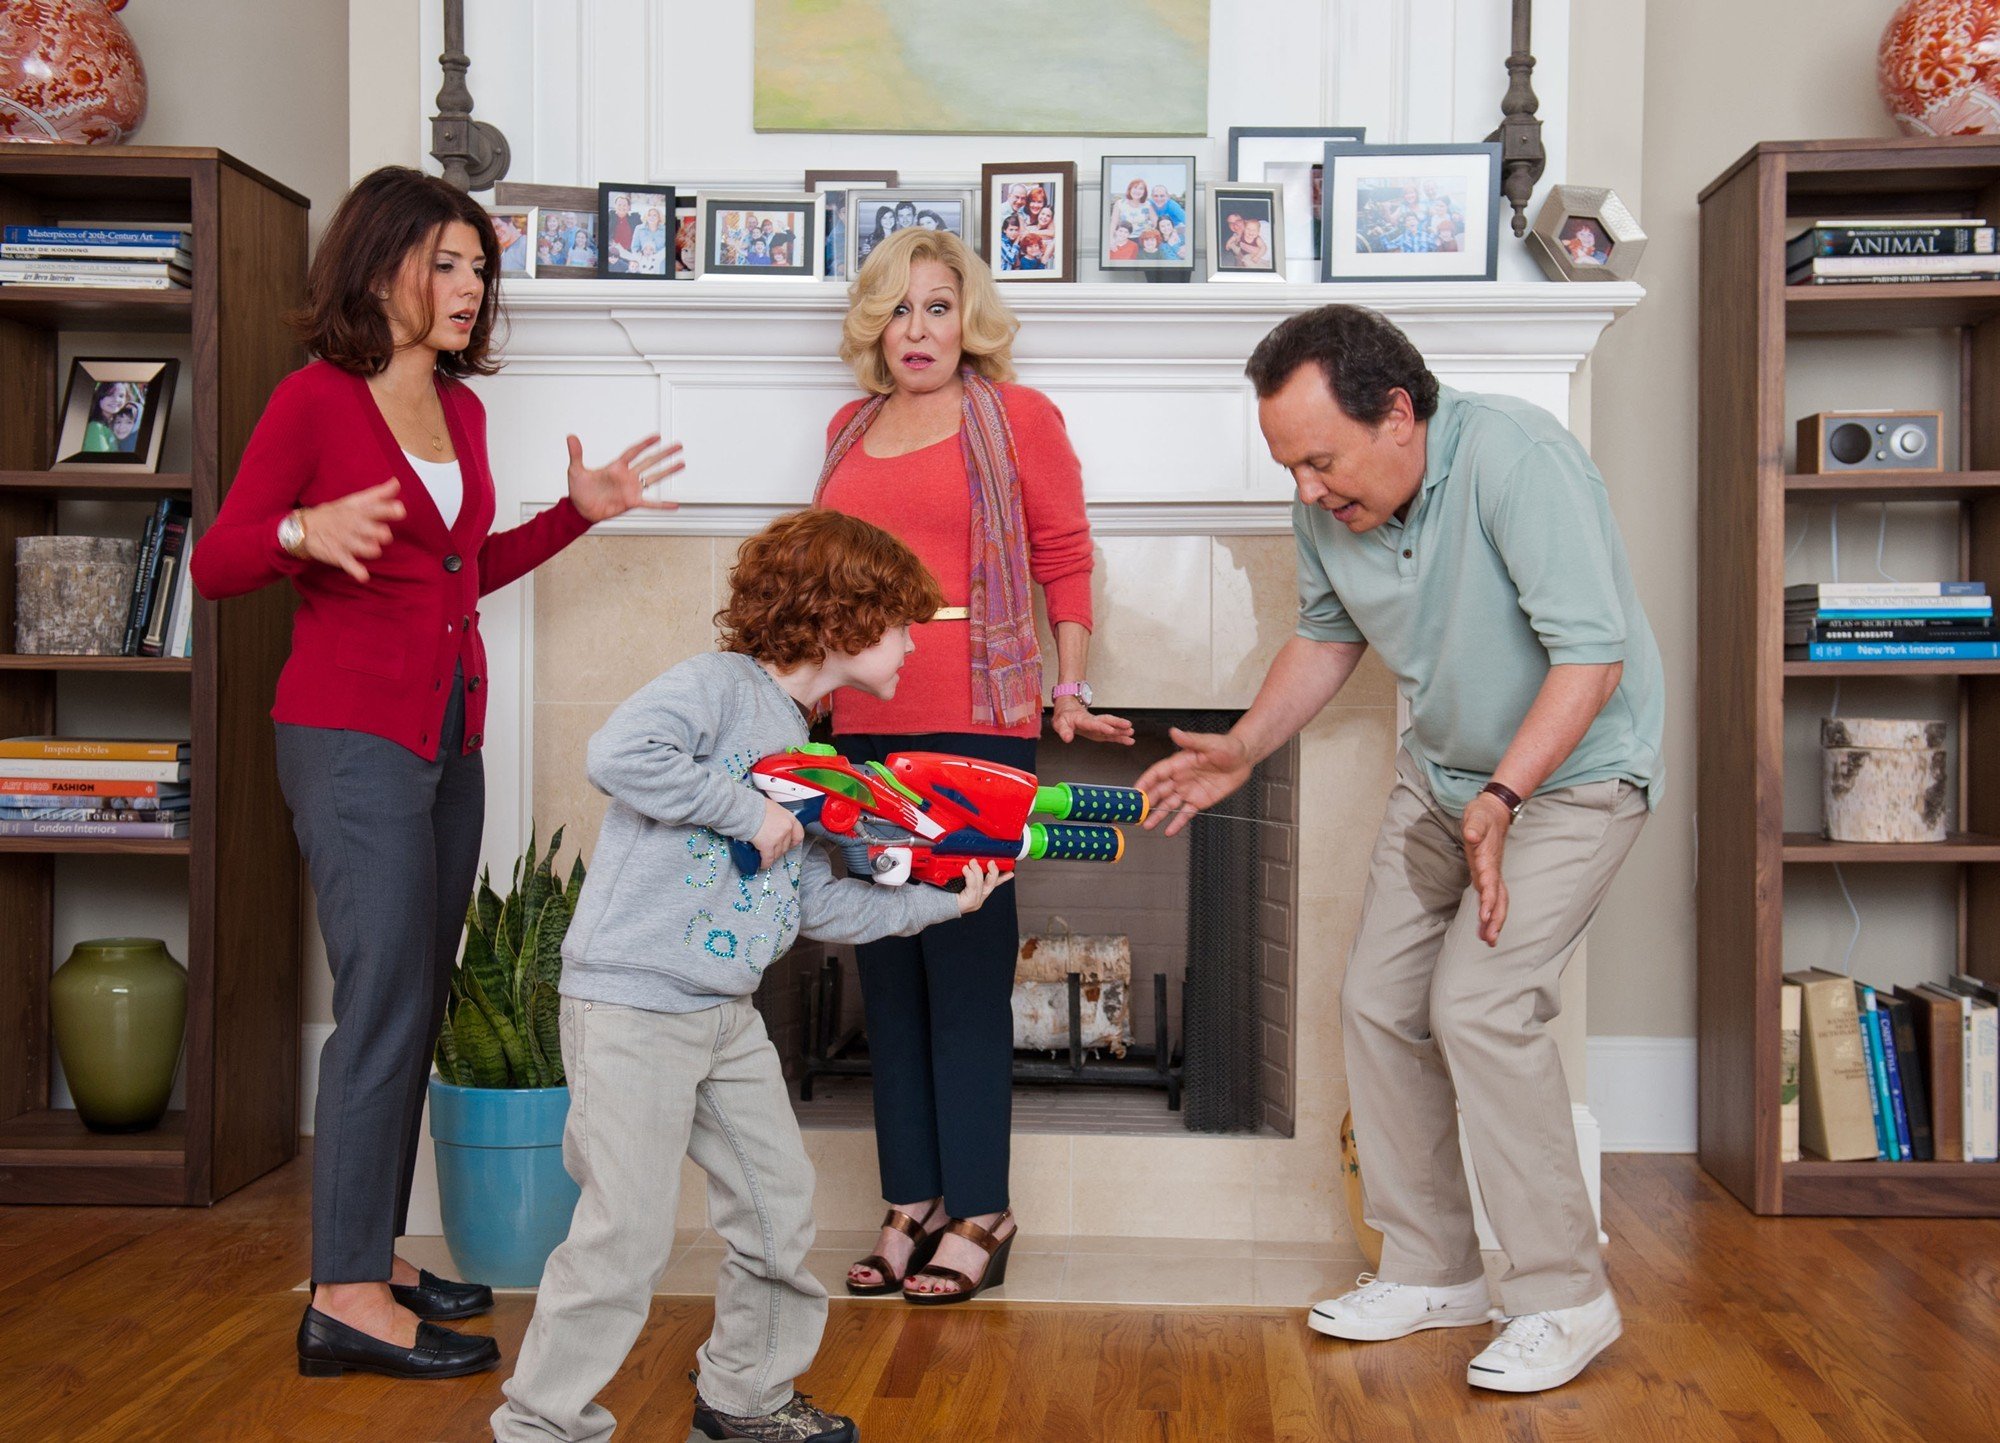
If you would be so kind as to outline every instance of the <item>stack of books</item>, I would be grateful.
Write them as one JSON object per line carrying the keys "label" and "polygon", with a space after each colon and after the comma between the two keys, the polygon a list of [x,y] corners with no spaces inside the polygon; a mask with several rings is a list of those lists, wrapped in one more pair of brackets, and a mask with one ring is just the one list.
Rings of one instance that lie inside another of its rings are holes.
{"label": "stack of books", "polygon": [[190,657],[193,590],[188,574],[187,560],[192,548],[190,531],[191,511],[186,499],[162,498],[142,535],[122,651],[127,656]]}
{"label": "stack of books", "polygon": [[1780,1017],[1797,1019],[1801,1065],[1797,1107],[1803,1150],[1831,1160],[2000,1162],[2000,991],[1966,974],[1955,975],[1946,983],[1881,989],[1838,974],[1815,969],[1785,975],[1786,997]]}
{"label": "stack of books", "polygon": [[1983,582],[1814,583],[1786,587],[1784,653],[1787,660],[1832,661],[1988,660],[2000,658],[2000,633],[1994,630],[1993,605]]}
{"label": "stack of books", "polygon": [[54,737],[18,737],[0,741],[0,837],[177,839],[189,836],[189,747],[187,742],[79,739]]}
{"label": "stack of books", "polygon": [[9,225],[0,230],[0,285],[138,289],[166,289],[190,286],[192,259],[188,226],[113,227]]}
{"label": "stack of books", "polygon": [[1996,253],[1995,228],[1976,218],[1908,218],[1825,220],[1794,237],[1786,244],[1786,284],[1792,285],[2000,279],[2000,253]]}

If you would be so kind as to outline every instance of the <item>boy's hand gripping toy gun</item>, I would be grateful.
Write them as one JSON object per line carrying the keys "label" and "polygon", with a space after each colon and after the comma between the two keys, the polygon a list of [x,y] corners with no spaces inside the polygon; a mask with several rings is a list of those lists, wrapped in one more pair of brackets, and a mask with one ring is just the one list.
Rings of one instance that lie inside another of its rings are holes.
{"label": "boy's hand gripping toy gun", "polygon": [[[941,886],[960,878],[967,861],[991,862],[1006,873],[1021,859],[1116,861],[1122,857],[1125,837],[1114,823],[1144,821],[1150,803],[1136,788],[1075,784],[1040,785],[1031,773],[998,764],[949,754],[910,752],[858,767],[824,744],[810,744],[757,761],[748,777],[760,792],[791,810],[809,835],[828,838],[841,848],[851,872],[889,887],[915,880]],[[755,875],[761,861],[754,845],[732,840],[731,857],[744,875]]]}

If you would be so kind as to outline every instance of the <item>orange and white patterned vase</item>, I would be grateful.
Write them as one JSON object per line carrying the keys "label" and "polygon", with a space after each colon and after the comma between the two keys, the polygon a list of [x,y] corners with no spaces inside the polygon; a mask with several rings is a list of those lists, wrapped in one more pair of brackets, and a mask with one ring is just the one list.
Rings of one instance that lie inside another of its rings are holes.
{"label": "orange and white patterned vase", "polygon": [[21,142],[116,144],[130,138],[144,119],[147,96],[146,74],[132,38],[115,14],[127,0],[0,0],[0,141]]}

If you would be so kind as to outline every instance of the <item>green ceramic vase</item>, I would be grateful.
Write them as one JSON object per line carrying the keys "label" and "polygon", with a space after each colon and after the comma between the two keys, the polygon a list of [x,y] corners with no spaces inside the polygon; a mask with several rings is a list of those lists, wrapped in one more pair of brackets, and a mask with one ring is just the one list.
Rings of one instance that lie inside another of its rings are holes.
{"label": "green ceramic vase", "polygon": [[187,975],[158,938],[107,938],[80,942],[52,978],[50,1000],[53,1037],[81,1120],[93,1131],[138,1132],[155,1126],[166,1111],[182,1049],[187,1000]]}

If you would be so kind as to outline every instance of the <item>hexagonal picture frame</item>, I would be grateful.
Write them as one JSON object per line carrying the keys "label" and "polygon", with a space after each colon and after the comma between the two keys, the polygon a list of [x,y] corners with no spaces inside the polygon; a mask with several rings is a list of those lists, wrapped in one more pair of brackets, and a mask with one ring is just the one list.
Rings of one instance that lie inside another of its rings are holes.
{"label": "hexagonal picture frame", "polygon": [[1647,238],[1634,217],[1612,190],[1559,184],[1550,190],[1526,238],[1529,250],[1552,281],[1625,281],[1633,279]]}

